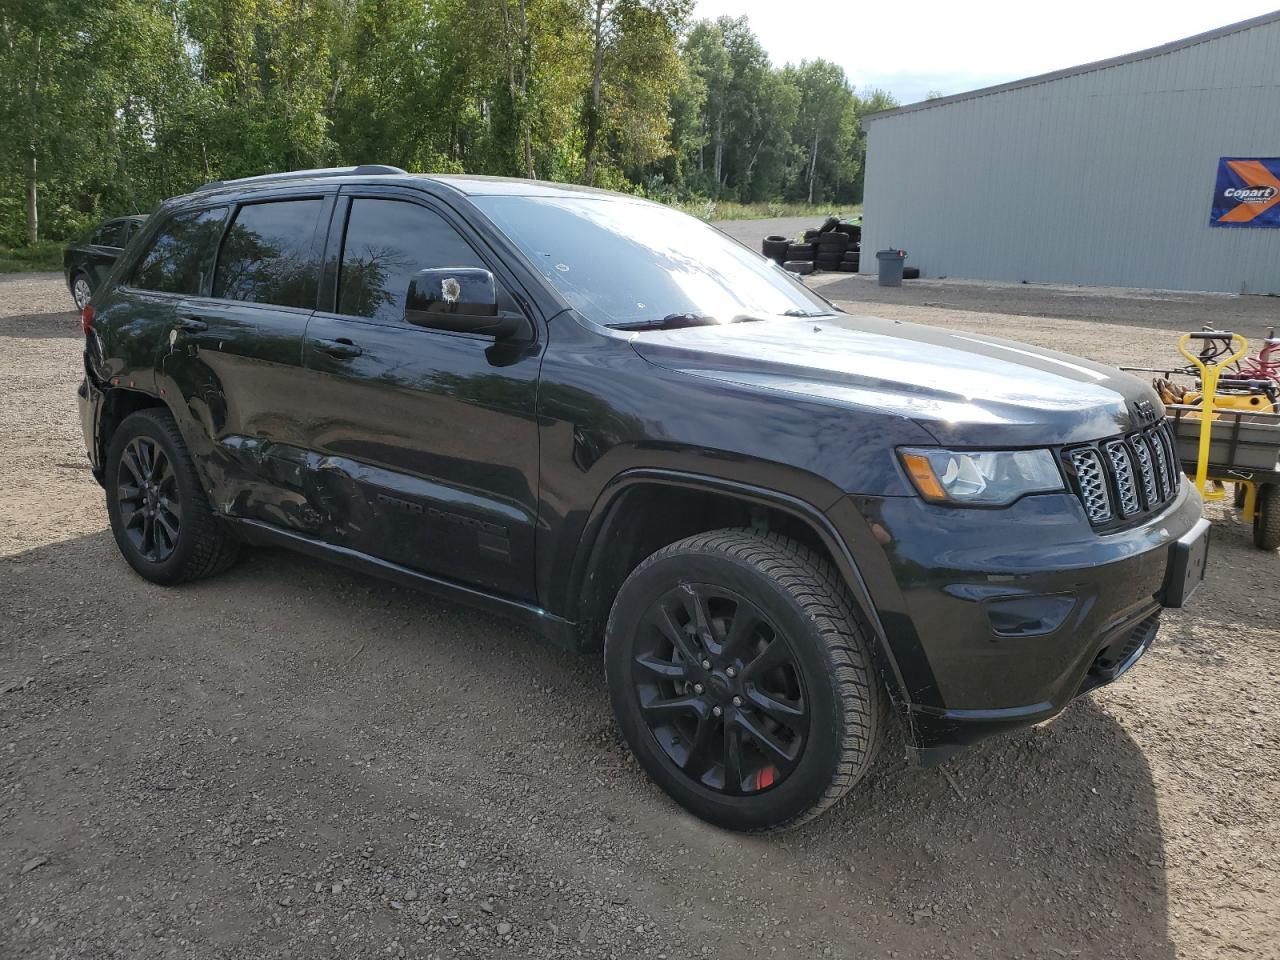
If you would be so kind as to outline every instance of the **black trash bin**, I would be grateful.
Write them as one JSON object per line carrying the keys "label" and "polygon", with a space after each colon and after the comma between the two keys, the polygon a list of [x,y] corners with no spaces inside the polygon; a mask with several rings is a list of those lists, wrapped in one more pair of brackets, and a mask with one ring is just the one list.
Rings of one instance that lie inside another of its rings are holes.
{"label": "black trash bin", "polygon": [[901,286],[903,278],[903,267],[907,251],[894,249],[878,250],[876,254],[878,265],[878,281],[880,286]]}

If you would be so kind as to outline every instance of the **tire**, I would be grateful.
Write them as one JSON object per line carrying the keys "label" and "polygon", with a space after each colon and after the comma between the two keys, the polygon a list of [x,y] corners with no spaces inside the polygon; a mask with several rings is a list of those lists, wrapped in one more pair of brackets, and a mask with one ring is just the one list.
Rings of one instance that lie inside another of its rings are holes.
{"label": "tire", "polygon": [[1253,538],[1255,546],[1261,549],[1271,551],[1280,549],[1280,484],[1271,483],[1259,486],[1257,493],[1256,509],[1253,524]]}
{"label": "tire", "polygon": [[74,274],[71,281],[71,293],[77,310],[82,312],[92,296],[93,292],[93,287],[91,279],[85,271],[81,270]]}
{"label": "tire", "polygon": [[837,232],[820,233],[815,241],[820,248],[825,246],[842,252],[849,247],[849,239],[845,234]]}
{"label": "tire", "polygon": [[813,273],[815,268],[812,260],[786,260],[782,265],[785,270],[800,275],[807,275]]}
{"label": "tire", "polygon": [[818,270],[830,272],[838,270],[838,269],[842,261],[822,260],[817,260],[815,263],[815,269]]}
{"label": "tire", "polygon": [[836,267],[837,271],[854,273],[858,272],[859,266],[858,261],[851,262],[843,261]]}
{"label": "tire", "polygon": [[655,552],[631,573],[618,593],[605,632],[605,664],[614,716],[643,769],[678,803],[702,819],[727,829],[751,831],[799,825],[826,810],[863,778],[876,756],[887,719],[887,698],[871,664],[866,630],[834,568],[807,548],[783,536],[742,529],[723,529],[690,537]]}
{"label": "tire", "polygon": [[803,231],[803,241],[808,242],[814,240],[823,231],[816,229],[811,229]]}
{"label": "tire", "polygon": [[815,252],[814,245],[806,243],[801,244],[790,244],[787,249],[785,257],[789,260],[813,260]]}
{"label": "tire", "polygon": [[237,559],[239,544],[227,523],[213,512],[178,428],[167,410],[146,409],[128,416],[115,431],[107,454],[105,480],[110,525],[119,550],[137,573],[156,584],[171,585],[211,576],[228,568]]}
{"label": "tire", "polygon": [[913,267],[904,267],[903,272],[903,279],[918,279],[920,276],[920,272],[919,268]]}
{"label": "tire", "polygon": [[785,237],[775,235],[764,237],[762,244],[762,251],[765,255],[776,259],[786,254],[791,242]]}
{"label": "tire", "polygon": [[827,233],[834,232],[839,225],[839,219],[833,216],[826,219],[820,227],[820,233]]}
{"label": "tire", "polygon": [[1240,509],[1244,508],[1247,491],[1247,487],[1241,483],[1233,483],[1233,504],[1235,508]]}

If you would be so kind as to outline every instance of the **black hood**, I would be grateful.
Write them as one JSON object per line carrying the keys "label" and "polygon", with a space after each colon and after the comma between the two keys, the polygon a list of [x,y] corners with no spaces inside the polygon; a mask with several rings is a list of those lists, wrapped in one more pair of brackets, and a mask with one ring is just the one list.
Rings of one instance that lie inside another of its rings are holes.
{"label": "black hood", "polygon": [[908,417],[929,431],[942,444],[978,446],[1023,446],[1054,445],[1093,440],[1146,426],[1164,412],[1156,394],[1144,381],[1103,364],[1013,341],[884,319],[843,314],[813,319],[782,319],[639,333],[631,340],[636,351],[649,362],[695,376],[819,398],[872,415],[879,413]]}

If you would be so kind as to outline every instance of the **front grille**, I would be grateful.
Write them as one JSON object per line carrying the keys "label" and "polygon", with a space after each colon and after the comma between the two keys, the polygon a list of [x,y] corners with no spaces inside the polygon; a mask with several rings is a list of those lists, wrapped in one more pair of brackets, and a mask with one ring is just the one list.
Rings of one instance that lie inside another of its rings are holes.
{"label": "front grille", "polygon": [[1098,443],[1067,448],[1064,452],[1064,460],[1073,479],[1075,488],[1091,524],[1098,526],[1122,523],[1163,507],[1176,495],[1180,480],[1180,466],[1174,454],[1173,440],[1166,422],[1141,432],[1103,440]]}

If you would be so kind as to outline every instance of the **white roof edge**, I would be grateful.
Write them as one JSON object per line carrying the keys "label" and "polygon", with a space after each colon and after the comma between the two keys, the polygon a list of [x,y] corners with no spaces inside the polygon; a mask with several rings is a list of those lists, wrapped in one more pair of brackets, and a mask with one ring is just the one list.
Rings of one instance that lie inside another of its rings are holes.
{"label": "white roof edge", "polygon": [[1023,88],[1158,57],[1253,28],[1280,21],[1280,9],[1192,36],[1143,50],[1031,77],[868,114],[862,118],[864,122],[886,118]]}

